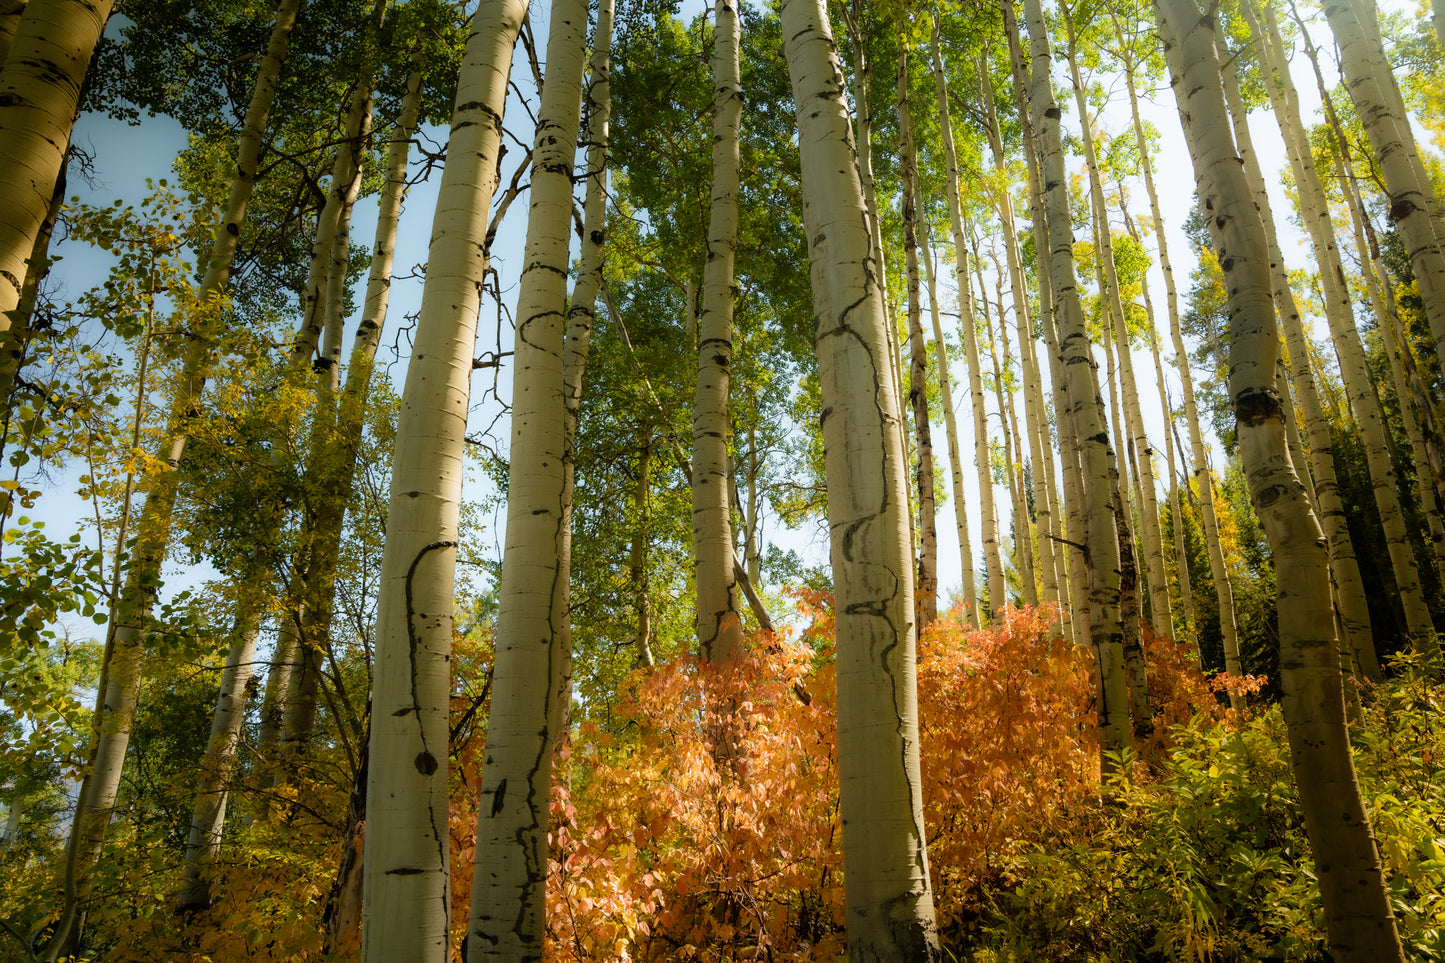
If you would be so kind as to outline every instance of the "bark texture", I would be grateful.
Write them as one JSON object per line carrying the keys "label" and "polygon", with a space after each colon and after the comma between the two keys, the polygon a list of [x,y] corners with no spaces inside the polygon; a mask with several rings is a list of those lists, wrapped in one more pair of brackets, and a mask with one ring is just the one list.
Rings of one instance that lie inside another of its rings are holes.
{"label": "bark texture", "polygon": [[476,322],[486,266],[485,243],[513,45],[526,10],[525,0],[486,0],[473,16],[453,115],[449,157],[440,185],[421,308],[399,416],[382,572],[374,663],[363,885],[363,959],[371,963],[404,960],[445,962],[449,956],[448,907],[449,901],[447,767],[449,664],[454,602],[452,596],[464,443]]}
{"label": "bark texture", "polygon": [[852,961],[940,959],[926,849],[918,752],[914,613],[906,461],[902,447],[896,371],[888,346],[886,316],[849,127],[843,75],[820,0],[787,0],[782,9],[783,36],[797,111],[806,225],[817,324],[815,338],[820,369],[837,635],[839,760],[849,946]]}
{"label": "bark texture", "polygon": [[1197,187],[1230,294],[1230,392],[1237,420],[1239,445],[1252,501],[1273,551],[1279,586],[1280,666],[1292,763],[1319,878],[1331,955],[1339,961],[1400,961],[1402,955],[1374,841],[1356,780],[1344,711],[1338,650],[1335,642],[1324,537],[1287,452],[1283,412],[1275,383],[1278,336],[1271,296],[1268,247],[1262,223],[1236,153],[1221,85],[1213,18],[1202,16],[1192,0],[1159,0],[1160,25],[1167,44],[1178,46],[1178,73],[1172,79],[1196,173]]}

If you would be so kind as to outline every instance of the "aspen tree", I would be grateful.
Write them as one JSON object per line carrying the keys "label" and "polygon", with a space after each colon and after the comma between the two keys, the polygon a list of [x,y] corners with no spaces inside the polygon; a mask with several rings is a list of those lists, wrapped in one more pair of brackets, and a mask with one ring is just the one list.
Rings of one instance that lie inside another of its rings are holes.
{"label": "aspen tree", "polygon": [[909,531],[906,458],[902,444],[896,372],[888,347],[887,320],[848,119],[843,76],[821,0],[786,0],[781,11],[784,45],[797,111],[806,228],[817,323],[815,339],[820,372],[837,635],[839,772],[849,947],[852,960],[940,960],[923,820],[919,759],[912,565]]}
{"label": "aspen tree", "polygon": [[524,268],[518,298],[506,530],[496,630],[494,680],[479,804],[468,945],[470,963],[486,959],[541,960],[544,946],[549,788],[554,734],[549,729],[564,709],[554,708],[563,666],[561,566],[566,418],[564,398],[563,357],[574,164],[588,21],[586,0],[564,0],[553,4],[533,157],[532,193]]}
{"label": "aspen tree", "polygon": [[[1438,501],[1445,488],[1445,465],[1434,426],[1434,407],[1420,383],[1408,342],[1394,307],[1393,291],[1374,236],[1374,228],[1367,215],[1358,190],[1349,143],[1321,70],[1317,51],[1304,24],[1292,7],[1305,51],[1313,70],[1327,121],[1334,134],[1327,142],[1336,165],[1337,183],[1351,213],[1357,252],[1364,280],[1391,366],[1400,402],[1400,414],[1416,464],[1416,479],[1422,513],[1426,516],[1435,556],[1437,578],[1445,576],[1445,524],[1441,517]],[[1283,48],[1272,9],[1265,20],[1274,51]]]}
{"label": "aspen tree", "polygon": [[[1168,481],[1167,488],[1175,555],[1175,563],[1179,586],[1179,617],[1175,622],[1176,638],[1181,638],[1198,654],[1195,619],[1182,512],[1177,482],[1174,446],[1168,443],[1167,436],[1164,446]],[[1155,311],[1147,282],[1140,287],[1147,321],[1147,339],[1149,343],[1160,407],[1167,420],[1172,418],[1172,406],[1169,400],[1159,342]],[[1143,239],[1127,207],[1122,207],[1127,233],[1142,250]]]}
{"label": "aspen tree", "polygon": [[[0,0],[0,70],[3,68],[16,33],[20,19],[28,3],[28,0]],[[14,837],[7,835],[7,840]]]}
{"label": "aspen tree", "polygon": [[586,96],[586,186],[578,273],[567,312],[564,340],[563,369],[566,443],[564,465],[563,514],[561,541],[562,641],[563,664],[556,687],[552,729],[559,740],[566,735],[571,698],[572,660],[571,579],[572,555],[572,523],[575,488],[575,447],[583,384],[594,323],[597,297],[602,281],[606,235],[606,197],[611,104],[610,85],[610,55],[614,7],[613,0],[600,0],[593,39]]}
{"label": "aspen tree", "polygon": [[21,298],[29,264],[59,178],[90,59],[113,6],[111,0],[29,0],[16,22],[8,57],[0,57],[0,168],[8,188],[0,196],[0,338],[8,331]]}
{"label": "aspen tree", "polygon": [[733,344],[734,270],[737,231],[742,98],[740,86],[740,21],[733,0],[716,0],[714,8],[712,182],[702,306],[699,315],[692,465],[693,533],[696,561],[696,633],[700,652],[707,658],[726,661],[739,655],[742,646],[739,595],[732,564],[733,544],[729,498],[729,424],[728,405]]}
{"label": "aspen tree", "polygon": [[1073,231],[1067,202],[1058,106],[1054,101],[1050,78],[1051,53],[1042,9],[1038,0],[1026,0],[1033,65],[1032,122],[1040,157],[1040,173],[1047,224],[1050,273],[1060,354],[1068,390],[1064,405],[1071,415],[1079,443],[1085,540],[1087,545],[1089,638],[1098,664],[1098,713],[1101,751],[1118,752],[1129,745],[1128,700],[1123,661],[1123,628],[1120,607],[1120,549],[1117,536],[1110,465],[1112,457],[1097,375],[1085,328],[1073,257]]}
{"label": "aspen tree", "polygon": [[1319,879],[1331,955],[1341,961],[1402,960],[1402,953],[1369,822],[1356,780],[1344,710],[1338,650],[1334,637],[1325,542],[1301,484],[1288,459],[1283,417],[1274,378],[1278,339],[1272,303],[1267,240],[1235,149],[1220,81],[1212,16],[1202,16],[1192,0],[1160,0],[1157,6],[1167,49],[1173,46],[1172,81],[1194,166],[1199,195],[1230,293],[1230,391],[1238,427],[1238,441],[1252,500],[1272,549],[1279,586],[1280,664],[1292,764]]}
{"label": "aspen tree", "polygon": [[1417,151],[1409,121],[1400,105],[1399,93],[1380,46],[1373,5],[1357,0],[1328,0],[1322,5],[1338,47],[1340,72],[1370,142],[1389,203],[1389,216],[1399,233],[1411,261],[1437,350],[1445,353],[1445,251],[1434,216],[1437,200]]}
{"label": "aspen tree", "polygon": [[283,63],[302,0],[283,0],[276,11],[266,51],[259,63],[251,97],[238,140],[238,154],[227,205],[213,239],[209,262],[197,291],[198,332],[186,349],[156,456],[165,467],[150,478],[123,589],[113,606],[114,634],[108,645],[93,727],[89,770],[82,782],[71,829],[62,884],[63,909],[46,952],[49,961],[78,947],[83,903],[89,896],[91,877],[115,803],[141,681],[147,626],[161,565],[168,544],[179,479],[177,472],[189,438],[189,424],[213,363],[213,346],[223,299],[258,170],[258,157]]}
{"label": "aspen tree", "polygon": [[[346,370],[346,380],[338,399],[334,441],[326,446],[331,470],[320,475],[313,526],[317,533],[310,567],[322,583],[316,591],[316,612],[324,612],[324,618],[314,619],[322,632],[329,629],[335,570],[339,560],[342,526],[352,496],[375,357],[388,310],[397,231],[406,184],[410,141],[417,127],[423,89],[423,75],[414,69],[408,76],[400,113],[393,129],[378,210],[374,244],[360,322],[356,328]],[[327,948],[355,947],[359,941],[360,912],[363,901],[363,868],[355,838],[366,817],[366,786],[369,779],[370,719],[357,735],[361,744],[353,751],[354,787],[348,810],[342,855],[327,906]],[[277,767],[277,775],[284,775],[284,767]]]}
{"label": "aspen tree", "polygon": [[1038,578],[1032,546],[1031,525],[1025,492],[1023,448],[1019,434],[1012,387],[1005,375],[1010,358],[1005,311],[1002,288],[1004,275],[996,251],[990,251],[995,273],[995,305],[998,322],[997,336],[990,327],[990,359],[994,377],[995,399],[1000,414],[1005,463],[1012,503],[1015,544],[1023,604],[1034,607],[1038,604]]}
{"label": "aspen tree", "polygon": [[1102,270],[1107,291],[1101,291],[1101,301],[1105,296],[1107,307],[1103,312],[1106,341],[1113,339],[1118,347],[1119,385],[1128,444],[1127,455],[1136,470],[1136,488],[1142,495],[1138,509],[1149,587],[1150,611],[1154,627],[1161,632],[1172,633],[1173,629],[1164,561],[1153,459],[1154,451],[1145,432],[1130,349],[1130,335],[1114,259],[1112,233],[1083,82],[1078,62],[1077,37],[1072,16],[1064,17],[1068,40],[1067,58],[1082,130],[1082,138],[1091,202],[1099,222],[1095,235],[1096,258]]}
{"label": "aspen tree", "polygon": [[235,764],[244,716],[247,683],[251,675],[265,597],[265,580],[248,578],[243,581],[245,594],[238,602],[232,637],[212,718],[212,726],[199,769],[200,781],[184,855],[184,875],[178,903],[182,912],[207,908],[211,898],[207,872],[220,850],[222,829],[228,800],[228,786]]}
{"label": "aspen tree", "polygon": [[1304,139],[1296,92],[1286,70],[1275,69],[1272,73],[1279,86],[1270,93],[1304,211],[1303,219],[1311,239],[1324,298],[1324,311],[1347,393],[1364,448],[1376,505],[1385,536],[1399,602],[1404,612],[1407,630],[1416,652],[1431,659],[1438,657],[1439,648],[1399,501],[1398,484],[1380,408],[1353,315],[1353,301],[1346,280],[1327,199],[1314,167],[1311,149]]}
{"label": "aspen tree", "polygon": [[[1232,583],[1222,550],[1214,499],[1213,481],[1202,431],[1198,419],[1198,407],[1188,353],[1183,338],[1177,295],[1148,144],[1139,108],[1132,56],[1125,52],[1122,57],[1137,150],[1150,207],[1165,287],[1166,307],[1183,398],[1183,408],[1190,438],[1196,488],[1211,576],[1218,602],[1219,619],[1225,652],[1238,652],[1238,634]],[[1243,696],[1231,690],[1231,704],[1237,709],[1243,707]],[[1117,17],[1115,23],[1122,50],[1128,51]]]}
{"label": "aspen tree", "polygon": [[[1041,570],[1044,602],[1055,607],[1060,602],[1059,552],[1062,548],[1054,512],[1057,496],[1050,483],[1053,473],[1053,463],[1046,444],[1047,427],[1037,361],[1034,355],[1022,259],[1015,227],[1013,205],[1007,189],[997,190],[997,203],[1019,342],[1029,453],[1033,468],[1038,551],[1035,565]],[[984,64],[979,62],[979,75],[985,114],[985,129],[994,158],[994,169],[1002,180],[1006,175],[1007,163],[1003,147],[993,87]]]}
{"label": "aspen tree", "polygon": [[525,0],[486,0],[473,15],[452,120],[452,137],[439,191],[421,308],[398,421],[374,653],[368,804],[363,876],[363,958],[369,962],[448,960],[447,747],[454,569],[465,432],[476,323],[486,265],[485,242],[490,201],[495,188],[502,119],[514,43],[526,10]]}
{"label": "aspen tree", "polygon": [[[1417,647],[1434,643],[1434,634],[1399,505],[1394,469],[1384,436],[1381,411],[1367,372],[1326,201],[1307,146],[1301,150],[1298,102],[1277,32],[1269,30],[1273,21],[1262,22],[1252,2],[1240,6],[1255,37],[1266,75],[1266,86],[1286,147],[1286,153],[1306,211],[1305,221],[1320,269],[1326,317],[1367,459],[1367,464],[1409,630]],[[1289,291],[1276,241],[1272,242],[1281,312],[1292,355],[1315,458],[1315,491],[1330,540],[1331,568],[1348,652],[1368,677],[1379,679],[1379,668],[1363,588],[1335,476],[1331,435],[1308,368],[1308,346],[1298,312]],[[1242,121],[1236,120],[1237,138],[1256,192],[1263,198],[1263,181]],[[1260,209],[1268,238],[1276,233],[1267,204]],[[1226,74],[1225,95],[1231,97],[1231,74]]]}
{"label": "aspen tree", "polygon": [[[1062,466],[1062,481],[1059,547],[1063,552],[1061,575],[1066,571],[1069,603],[1065,608],[1066,623],[1073,645],[1089,645],[1088,588],[1089,576],[1083,554],[1084,532],[1080,438],[1067,403],[1068,387],[1055,316],[1056,310],[1049,256],[1036,256],[1040,305],[1038,324],[1045,343],[1057,415]],[[1047,213],[1040,156],[1041,151],[1030,103],[1030,92],[1033,88],[1031,68],[1022,48],[1022,39],[1012,3],[1000,0],[1012,67],[1014,105],[1022,133],[1030,202],[1030,217],[1036,252],[1049,252]]]}
{"label": "aspen tree", "polygon": [[917,451],[916,486],[917,498],[917,575],[915,590],[919,632],[937,619],[937,542],[933,455],[928,409],[926,377],[927,356],[921,320],[921,298],[919,272],[918,211],[915,200],[918,179],[911,109],[909,103],[908,48],[901,35],[898,44],[897,94],[900,131],[900,159],[901,201],[906,269],[909,364],[908,400],[912,410]]}
{"label": "aspen tree", "polygon": [[1445,525],[1441,516],[1439,497],[1445,474],[1428,399],[1418,378],[1404,333],[1399,329],[1393,294],[1370,223],[1355,185],[1352,165],[1345,147],[1335,142],[1333,154],[1337,165],[1339,186],[1350,210],[1356,250],[1366,288],[1390,365],[1399,404],[1399,415],[1411,447],[1419,508],[1427,519],[1437,579],[1445,578]]}
{"label": "aspen tree", "polygon": [[[952,383],[936,297],[936,283],[932,247],[928,234],[931,229],[928,218],[921,219],[925,234],[923,239],[936,355],[939,371],[941,400],[944,408],[945,426],[950,456],[951,475],[956,527],[961,553],[963,592],[969,626],[977,628],[981,623],[978,607],[977,586],[963,491],[963,473],[956,419],[952,398]],[[936,10],[932,17],[931,44],[931,62],[942,119],[947,113],[947,88],[939,47],[939,22]],[[952,147],[952,133],[947,121],[942,121],[942,136],[946,151]],[[950,154],[949,178],[956,178],[956,156]]]}

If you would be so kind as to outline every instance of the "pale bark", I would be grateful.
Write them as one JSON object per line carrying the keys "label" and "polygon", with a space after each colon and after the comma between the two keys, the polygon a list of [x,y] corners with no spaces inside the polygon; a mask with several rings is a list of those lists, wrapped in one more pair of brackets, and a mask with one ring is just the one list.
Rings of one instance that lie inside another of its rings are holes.
{"label": "pale bark", "polygon": [[927,354],[921,320],[921,297],[919,277],[916,190],[918,178],[908,88],[907,45],[900,40],[897,47],[898,61],[897,86],[900,133],[900,193],[903,224],[906,272],[909,358],[908,400],[912,410],[917,451],[916,485],[917,501],[917,576],[915,586],[915,601],[918,627],[920,631],[936,620],[938,587],[936,511],[934,495],[934,466],[927,393]]}
{"label": "pale bark", "polygon": [[561,577],[566,414],[564,398],[563,355],[572,210],[572,181],[585,61],[588,18],[586,0],[559,0],[552,8],[533,159],[532,196],[517,311],[507,513],[497,619],[494,682],[477,819],[476,847],[467,954],[471,963],[486,959],[541,960],[544,946],[548,814],[558,677],[565,663]]}
{"label": "pale bark", "polygon": [[911,546],[909,534],[907,464],[899,425],[903,418],[888,343],[887,320],[848,121],[843,75],[820,0],[786,0],[782,8],[784,46],[797,110],[806,232],[817,315],[816,344],[820,371],[837,632],[839,776],[850,956],[853,961],[940,959],[923,822],[919,757]]}
{"label": "pale bark", "polygon": [[991,619],[998,619],[1007,603],[1006,587],[998,538],[998,529],[988,444],[987,416],[982,383],[980,357],[969,275],[966,239],[969,233],[962,205],[959,164],[953,138],[947,88],[941,66],[935,66],[940,130],[945,156],[945,187],[949,205],[951,230],[955,248],[955,276],[959,293],[962,332],[969,377],[969,395],[974,427],[974,452],[979,488],[979,508]]}
{"label": "pale bark", "polygon": [[[1003,239],[1019,343],[1029,454],[1033,470],[1038,551],[1033,562],[1042,575],[1043,601],[1052,607],[1060,602],[1060,551],[1063,546],[1056,524],[1054,506],[1057,498],[1050,486],[1053,470],[1052,458],[1046,443],[1047,427],[1037,361],[1034,354],[1021,253],[1015,228],[1012,201],[1007,190],[1000,190],[996,199]],[[993,88],[982,63],[979,72],[985,110],[986,131],[994,158],[995,171],[1003,176],[1007,163],[1003,147]],[[1019,448],[1019,459],[1023,461],[1024,451]]]}
{"label": "pale bark", "polygon": [[[1180,377],[1184,410],[1189,432],[1197,493],[1212,581],[1215,588],[1224,651],[1238,653],[1238,632],[1231,579],[1222,550],[1215,506],[1212,476],[1203,435],[1198,418],[1198,407],[1187,349],[1183,340],[1177,296],[1150,155],[1139,109],[1132,60],[1125,58],[1125,74],[1138,153],[1154,221],[1161,268],[1165,281],[1166,304],[1177,371]],[[1236,709],[1244,707],[1242,697],[1231,692],[1231,703]],[[1226,664],[1226,671],[1238,672],[1240,668],[1230,669]]]}
{"label": "pale bark", "polygon": [[1078,64],[1075,33],[1070,19],[1065,17],[1069,41],[1068,60],[1080,122],[1091,199],[1098,221],[1095,242],[1098,262],[1102,268],[1107,290],[1100,294],[1107,297],[1106,332],[1112,321],[1112,337],[1117,342],[1121,397],[1130,459],[1136,471],[1136,489],[1142,496],[1137,507],[1147,573],[1152,624],[1159,633],[1174,634],[1164,559],[1153,458],[1154,452],[1145,431],[1131,355],[1131,340],[1114,260],[1112,234],[1083,83]]}
{"label": "pale bark", "polygon": [[496,187],[502,121],[513,46],[526,10],[525,0],[487,0],[474,15],[462,66],[446,166],[440,185],[420,311],[398,419],[380,589],[373,674],[367,830],[364,843],[362,957],[369,963],[400,960],[445,962],[449,957],[448,905],[449,901],[447,754],[454,571],[472,357],[486,263],[485,242],[490,201]]}
{"label": "pale bark", "polygon": [[237,603],[237,613],[212,720],[212,727],[198,773],[199,783],[184,859],[184,878],[178,901],[181,912],[205,909],[210,903],[209,867],[219,853],[232,773],[244,718],[247,688],[250,681],[266,591],[264,579],[248,578]]}
{"label": "pale bark", "polygon": [[16,25],[13,41],[0,73],[0,169],[6,172],[6,190],[0,194],[0,335],[8,330],[21,299],[28,265],[63,166],[84,78],[93,52],[113,6],[111,0],[30,0]]}
{"label": "pale bark", "polygon": [[1025,490],[1023,450],[1017,422],[1012,388],[1006,383],[1004,371],[1009,365],[1009,348],[1002,288],[1004,275],[997,257],[993,255],[996,283],[995,291],[998,326],[997,335],[990,329],[990,359],[994,377],[995,399],[1000,414],[1005,463],[1012,503],[1014,539],[1023,605],[1034,606],[1038,604],[1038,580],[1035,564],[1031,526]]}
{"label": "pale bark", "polygon": [[1278,337],[1271,297],[1268,242],[1231,136],[1215,48],[1213,17],[1202,17],[1192,0],[1160,0],[1158,7],[1166,44],[1180,46],[1173,84],[1195,169],[1198,191],[1224,273],[1230,306],[1230,393],[1237,420],[1239,445],[1252,501],[1271,546],[1278,582],[1281,680],[1292,762],[1323,900],[1330,953],[1338,961],[1382,961],[1403,959],[1372,833],[1356,779],[1344,711],[1338,650],[1334,637],[1325,542],[1303,488],[1288,459],[1280,401],[1274,384]]}
{"label": "pale bark", "polygon": [[1033,62],[1032,121],[1040,155],[1041,179],[1046,210],[1051,281],[1060,354],[1068,390],[1064,406],[1071,415],[1079,443],[1089,578],[1089,637],[1098,663],[1098,717],[1102,752],[1118,752],[1129,745],[1129,714],[1123,662],[1122,617],[1120,611],[1120,558],[1113,506],[1108,425],[1103,417],[1096,367],[1091,354],[1077,282],[1073,252],[1073,233],[1066,191],[1058,106],[1054,101],[1050,78],[1051,55],[1042,8],[1037,0],[1026,0]]}
{"label": "pale bark", "polygon": [[572,555],[572,519],[575,485],[575,441],[598,292],[601,288],[606,235],[605,204],[610,127],[610,54],[614,6],[612,0],[600,0],[593,40],[586,97],[586,185],[578,275],[567,311],[563,355],[563,389],[565,437],[559,582],[562,590],[561,660],[554,684],[554,710],[551,725],[558,740],[566,736],[570,718],[572,667],[571,577]]}
{"label": "pale bark", "polygon": [[693,428],[692,522],[696,564],[696,635],[700,652],[708,659],[729,660],[739,655],[742,643],[738,589],[732,573],[733,542],[729,498],[729,398],[735,286],[734,271],[737,230],[742,99],[740,85],[740,20],[731,0],[716,0],[713,61],[712,183],[702,307],[700,312]]}
{"label": "pale bark", "polygon": [[[925,216],[921,221],[924,232],[923,245],[936,357],[939,373],[940,389],[950,461],[950,473],[954,506],[956,532],[960,546],[963,593],[968,623],[973,629],[980,626],[977,589],[964,494],[962,461],[952,394],[952,382],[940,318],[934,262],[930,237],[931,225]],[[940,103],[946,103],[947,91],[939,47],[938,19],[935,13],[933,20],[931,50],[931,67],[935,77]],[[951,130],[945,127],[945,144],[951,144]]]}
{"label": "pale bark", "polygon": [[1060,576],[1067,574],[1067,603],[1064,607],[1065,626],[1074,645],[1090,645],[1087,613],[1088,573],[1083,554],[1084,533],[1082,483],[1080,463],[1080,433],[1076,430],[1066,401],[1068,393],[1064,362],[1060,349],[1049,257],[1041,254],[1050,250],[1040,148],[1028,94],[1033,86],[1030,66],[1023,49],[1021,35],[1011,2],[1001,2],[1005,31],[1009,43],[1015,105],[1022,135],[1030,202],[1030,219],[1035,243],[1040,305],[1038,327],[1044,338],[1058,426],[1058,442],[1062,465],[1062,497],[1055,502],[1060,508],[1056,546],[1060,552]]}
{"label": "pale bark", "polygon": [[72,826],[63,881],[64,907],[47,950],[49,960],[74,948],[79,939],[79,907],[89,896],[90,874],[98,858],[117,794],[140,685],[147,625],[169,537],[178,484],[178,468],[188,440],[189,426],[213,363],[214,339],[221,321],[220,307],[256,177],[262,137],[301,0],[284,0],[277,10],[268,46],[260,64],[238,142],[238,154],[228,202],[213,239],[209,262],[195,296],[199,314],[175,384],[156,458],[165,467],[151,476],[124,587],[113,608],[114,637],[105,672],[105,685],[98,695],[96,728],[99,734]]}
{"label": "pale bark", "polygon": [[1389,202],[1389,216],[1404,243],[1414,271],[1425,310],[1438,351],[1445,355],[1445,249],[1433,217],[1437,200],[1418,154],[1408,117],[1396,106],[1401,99],[1393,77],[1385,63],[1375,28],[1374,6],[1358,0],[1328,0],[1323,7],[1339,49],[1339,68],[1371,145]]}
{"label": "pale bark", "polygon": [[[1271,82],[1266,84],[1304,211],[1303,219],[1310,236],[1323,292],[1325,313],[1345,387],[1361,436],[1377,508],[1384,532],[1398,595],[1412,642],[1418,652],[1438,655],[1438,646],[1400,505],[1395,471],[1386,440],[1384,422],[1353,316],[1352,300],[1335,240],[1335,230],[1324,191],[1315,170],[1310,148],[1303,140],[1303,130],[1296,91],[1281,58],[1284,49],[1269,17],[1262,26],[1251,4],[1244,4],[1246,15],[1271,68]],[[1346,584],[1340,591],[1343,603],[1345,589],[1358,593],[1358,599],[1340,607],[1347,634],[1346,643],[1360,667],[1376,679],[1379,672],[1372,635],[1358,630],[1368,619],[1363,603],[1363,590],[1354,588],[1356,573],[1334,573],[1337,587],[1343,574]],[[1266,217],[1266,231],[1272,227]]]}

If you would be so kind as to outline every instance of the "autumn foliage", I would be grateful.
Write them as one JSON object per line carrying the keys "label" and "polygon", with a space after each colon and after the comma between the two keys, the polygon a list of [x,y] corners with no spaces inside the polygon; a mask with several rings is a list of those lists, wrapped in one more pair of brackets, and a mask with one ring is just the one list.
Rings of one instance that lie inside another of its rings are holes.
{"label": "autumn foliage", "polygon": [[[844,951],[844,896],[838,845],[832,621],[826,596],[804,593],[798,603],[808,627],[795,636],[754,638],[747,658],[722,667],[688,659],[634,675],[619,736],[584,727],[560,761],[552,804],[553,833],[549,888],[549,938],[554,958],[576,960],[834,959]],[[919,644],[919,680],[926,814],[941,926],[959,926],[979,880],[995,872],[1011,846],[1046,832],[1097,777],[1087,656],[1055,635],[1047,612],[1011,611],[996,629],[970,632],[958,613],[938,621]]]}

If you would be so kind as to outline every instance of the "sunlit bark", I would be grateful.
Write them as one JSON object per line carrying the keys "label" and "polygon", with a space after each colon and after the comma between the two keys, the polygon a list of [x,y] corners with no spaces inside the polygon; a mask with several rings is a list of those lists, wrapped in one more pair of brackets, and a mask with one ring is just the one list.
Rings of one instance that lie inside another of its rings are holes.
{"label": "sunlit bark", "polygon": [[918,738],[912,564],[909,532],[907,466],[902,441],[895,368],[888,347],[887,322],[849,124],[843,78],[823,5],[819,0],[787,0],[782,7],[783,34],[797,112],[806,228],[817,323],[815,339],[821,380],[837,644],[839,772],[849,947],[853,961],[940,959],[923,822]]}

